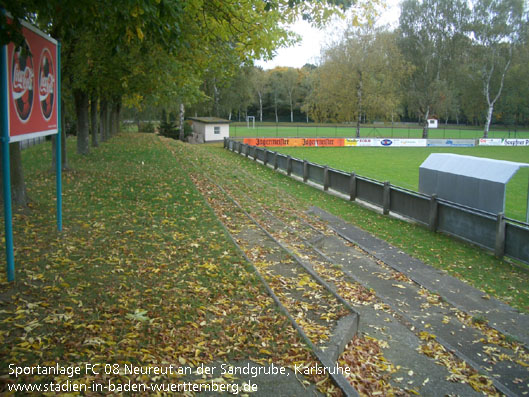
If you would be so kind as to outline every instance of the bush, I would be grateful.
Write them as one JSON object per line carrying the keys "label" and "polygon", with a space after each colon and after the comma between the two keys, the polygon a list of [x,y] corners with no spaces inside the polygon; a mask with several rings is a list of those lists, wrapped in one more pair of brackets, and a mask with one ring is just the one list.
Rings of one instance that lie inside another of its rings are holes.
{"label": "bush", "polygon": [[154,133],[156,128],[156,126],[154,122],[140,122],[139,128],[139,132],[148,133]]}
{"label": "bush", "polygon": [[179,131],[176,127],[176,123],[172,122],[163,121],[160,123],[159,130],[160,135],[175,139],[179,139]]}
{"label": "bush", "polygon": [[123,121],[125,122],[120,122],[120,131],[125,132],[136,132],[137,128],[137,127],[133,122],[127,121]]}
{"label": "bush", "polygon": [[192,125],[190,121],[186,121],[185,123],[184,121],[184,137],[186,138],[191,135],[192,135],[193,129],[192,130]]}

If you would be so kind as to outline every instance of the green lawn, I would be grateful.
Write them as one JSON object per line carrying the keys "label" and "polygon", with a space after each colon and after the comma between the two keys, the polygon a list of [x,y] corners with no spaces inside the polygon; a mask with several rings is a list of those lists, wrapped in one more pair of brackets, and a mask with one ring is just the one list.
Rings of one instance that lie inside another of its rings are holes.
{"label": "green lawn", "polygon": [[[230,127],[230,137],[355,137],[356,131],[355,126],[345,126],[341,125],[335,126],[323,124],[298,124],[282,123],[278,124],[264,123],[256,123],[255,128],[249,128],[243,123],[233,123]],[[415,126],[406,127],[376,126],[361,126],[361,137],[398,138],[422,138],[422,129]],[[441,126],[439,129],[429,129],[429,138],[476,139],[483,137],[483,129],[472,129],[463,127],[459,128]],[[521,131],[517,131],[506,129],[493,129],[489,134],[489,138],[529,138],[529,133],[527,130]]]}
{"label": "green lawn", "polygon": [[[85,363],[100,364],[100,375],[84,372],[70,380],[82,384],[124,384],[131,378],[102,371],[105,365],[132,363],[139,366],[172,364],[196,366],[213,362],[252,358],[258,361],[290,365],[294,356],[312,366],[311,356],[256,276],[229,238],[221,225],[183,169],[183,153],[193,147],[149,134],[122,134],[106,142],[86,156],[75,154],[75,137],[67,142],[70,170],[64,173],[63,184],[64,231],[57,233],[55,219],[55,176],[51,171],[51,143],[47,142],[24,150],[22,154],[28,193],[32,201],[29,209],[14,214],[14,236],[16,279],[14,283],[6,283],[5,267],[0,274],[0,394],[6,392],[6,383],[59,383],[66,380],[66,376],[28,374],[16,379],[8,374],[8,364],[23,366],[50,365],[79,366]],[[181,380],[181,376],[164,375],[155,378],[142,377],[143,381],[164,382]],[[0,261],[5,265],[5,250],[0,250]],[[0,242],[4,238],[2,226],[0,233]]]}
{"label": "green lawn", "polygon": [[[460,148],[377,148],[361,147],[351,148],[347,147],[339,148],[309,148],[293,147],[291,148],[270,148],[294,157],[307,160],[349,172],[354,171],[359,175],[390,182],[395,185],[417,191],[419,179],[419,165],[432,153],[452,153],[520,162],[529,163],[529,147],[482,147]],[[526,212],[529,175],[529,168],[523,168],[515,175],[507,185],[506,202],[506,215],[514,219],[525,220]]]}

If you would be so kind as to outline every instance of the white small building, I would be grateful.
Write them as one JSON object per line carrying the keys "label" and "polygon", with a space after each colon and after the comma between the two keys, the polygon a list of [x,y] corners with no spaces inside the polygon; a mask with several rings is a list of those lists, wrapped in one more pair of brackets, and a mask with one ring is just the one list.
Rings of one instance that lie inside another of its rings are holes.
{"label": "white small building", "polygon": [[191,120],[193,128],[193,135],[197,136],[197,143],[201,142],[205,142],[222,141],[225,137],[229,137],[229,120],[213,117],[190,117],[189,120]]}
{"label": "white small building", "polygon": [[428,128],[432,128],[433,129],[438,128],[438,120],[436,119],[429,119],[427,120],[428,124]]}

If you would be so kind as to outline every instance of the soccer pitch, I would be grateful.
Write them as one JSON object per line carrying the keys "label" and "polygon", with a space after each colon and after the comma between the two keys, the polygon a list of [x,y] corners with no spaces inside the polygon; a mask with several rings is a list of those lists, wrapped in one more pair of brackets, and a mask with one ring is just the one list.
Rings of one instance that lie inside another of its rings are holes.
{"label": "soccer pitch", "polygon": [[[432,153],[451,153],[519,162],[529,163],[529,147],[483,147],[452,148],[427,147],[409,148],[394,147],[390,148],[350,147],[328,148],[279,147],[268,148],[288,155],[348,172],[355,171],[358,175],[368,177],[382,181],[388,181],[392,184],[416,191],[418,191],[419,173],[419,165]],[[526,213],[529,175],[529,168],[523,168],[518,171],[507,185],[506,198],[506,216],[515,219],[525,221]]]}

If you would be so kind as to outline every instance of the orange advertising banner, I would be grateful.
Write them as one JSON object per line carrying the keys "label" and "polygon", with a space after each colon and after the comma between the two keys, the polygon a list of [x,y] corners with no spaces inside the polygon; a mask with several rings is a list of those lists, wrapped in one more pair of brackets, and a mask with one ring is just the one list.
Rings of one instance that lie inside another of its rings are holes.
{"label": "orange advertising banner", "polygon": [[287,146],[292,147],[340,147],[344,146],[344,138],[245,138],[243,143],[253,146],[283,147]]}

